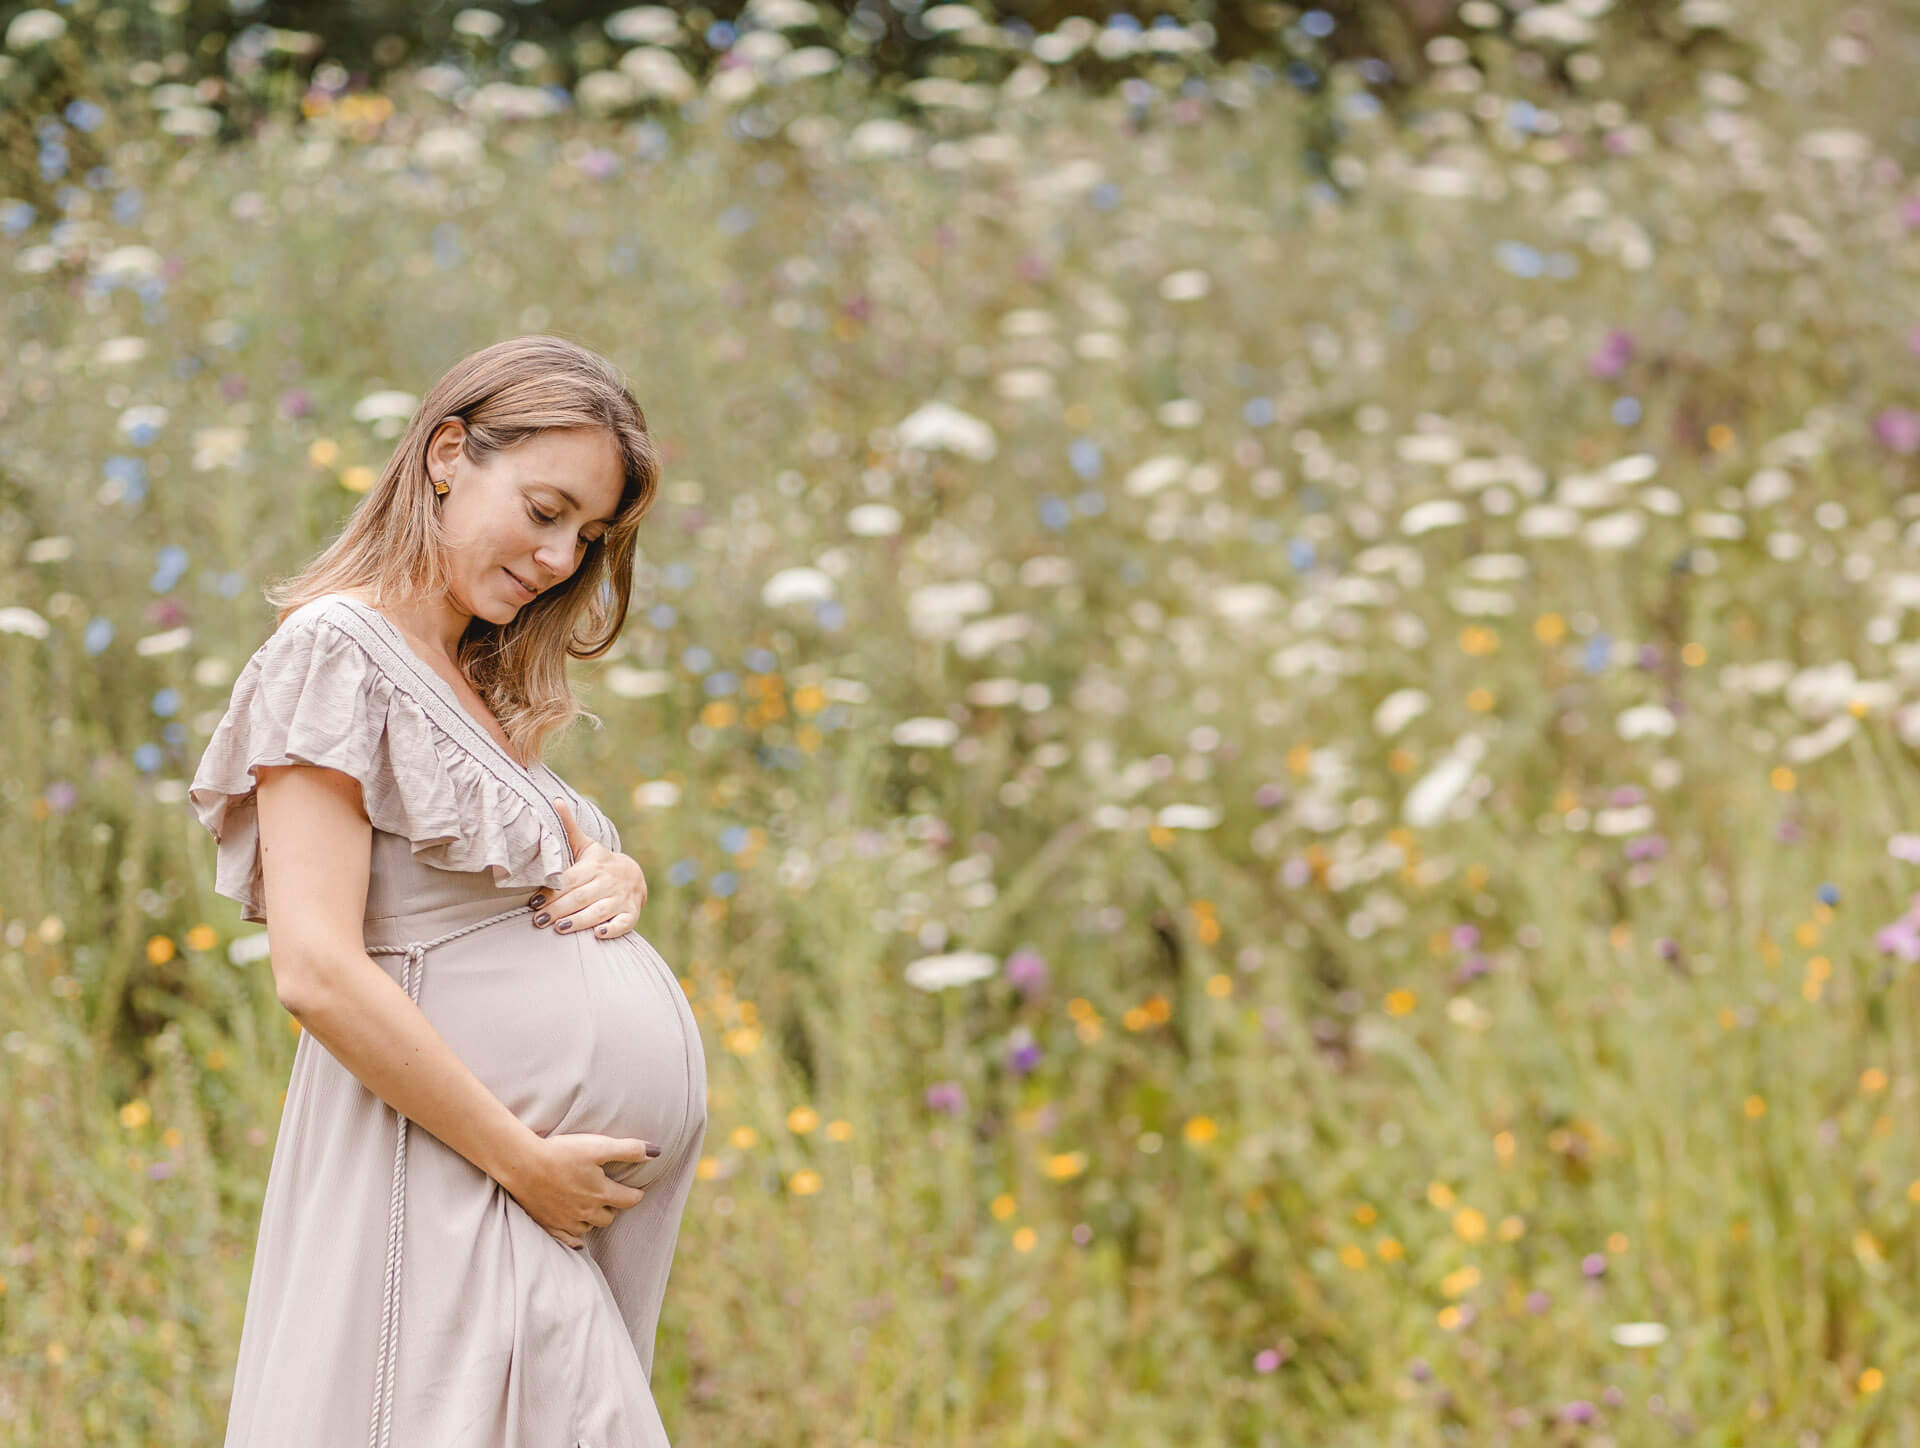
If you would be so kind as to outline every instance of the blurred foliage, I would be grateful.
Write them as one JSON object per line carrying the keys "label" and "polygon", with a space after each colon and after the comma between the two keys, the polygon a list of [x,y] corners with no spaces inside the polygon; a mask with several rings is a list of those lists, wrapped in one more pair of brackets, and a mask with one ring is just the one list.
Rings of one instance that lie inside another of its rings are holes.
{"label": "blurred foliage", "polygon": [[[248,6],[204,0],[114,6],[86,0],[55,11],[69,27],[65,43],[0,58],[0,185],[40,204],[56,181],[37,160],[47,122],[79,100],[138,111],[146,102],[140,86],[190,87],[224,140],[245,137],[268,114],[297,112],[313,87],[379,90],[396,70],[448,59],[481,80],[498,75],[564,89],[617,58],[619,18],[645,11],[674,16],[677,35],[668,43],[696,80],[708,78],[744,32],[770,28],[800,44],[828,45],[844,59],[844,72],[897,99],[903,83],[922,77],[1001,83],[1042,37],[1074,36],[1072,55],[1050,63],[1054,71],[1096,91],[1141,78],[1168,90],[1239,60],[1271,66],[1309,98],[1324,96],[1328,67],[1344,65],[1396,114],[1434,68],[1429,46],[1437,39],[1499,44],[1522,82],[1592,98],[1601,73],[1581,74],[1578,58],[1593,51],[1488,0],[1457,6],[1450,0],[1334,0],[1316,7],[1265,0],[1165,0],[1146,26],[1125,4],[1026,3],[922,8],[869,0],[725,0],[688,7],[634,7],[556,0],[493,9],[366,0],[347,8],[326,0],[272,0]],[[1736,64],[1746,56],[1711,1],[1630,0],[1584,5],[1575,0],[1549,9],[1591,11],[1597,19],[1570,21],[1606,41],[1629,81],[1597,86],[1645,114],[1659,92],[1682,88],[1701,63]],[[1339,146],[1342,124],[1322,104],[1312,105],[1301,158],[1320,175]],[[68,174],[94,169],[104,154],[86,136],[65,136]],[[1128,39],[1179,36],[1178,46],[1155,48]],[[2,24],[31,8],[0,4]]]}

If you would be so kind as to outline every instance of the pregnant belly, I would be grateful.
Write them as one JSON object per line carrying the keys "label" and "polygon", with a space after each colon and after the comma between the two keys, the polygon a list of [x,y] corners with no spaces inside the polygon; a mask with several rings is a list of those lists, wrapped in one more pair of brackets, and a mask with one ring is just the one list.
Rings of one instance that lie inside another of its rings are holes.
{"label": "pregnant belly", "polygon": [[663,1148],[654,1161],[607,1163],[608,1174],[631,1184],[646,1185],[679,1153],[692,1124],[705,1110],[704,1063],[691,1013],[670,968],[637,932],[609,940],[531,927],[529,916],[517,915],[426,951],[420,996],[422,1011],[463,1062],[519,1119],[540,1135],[585,1132],[644,1139]]}

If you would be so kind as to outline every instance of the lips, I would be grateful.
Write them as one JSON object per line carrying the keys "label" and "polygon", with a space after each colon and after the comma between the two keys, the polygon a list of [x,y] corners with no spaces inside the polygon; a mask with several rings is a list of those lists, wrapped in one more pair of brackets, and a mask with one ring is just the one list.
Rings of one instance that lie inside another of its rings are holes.
{"label": "lips", "polygon": [[537,591],[530,588],[508,570],[503,568],[502,571],[529,600],[537,595]]}

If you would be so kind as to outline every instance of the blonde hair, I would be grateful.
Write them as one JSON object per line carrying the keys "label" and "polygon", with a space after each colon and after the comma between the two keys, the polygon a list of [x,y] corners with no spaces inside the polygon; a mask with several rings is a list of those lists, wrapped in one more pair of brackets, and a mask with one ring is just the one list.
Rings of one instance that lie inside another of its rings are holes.
{"label": "blonde hair", "polygon": [[264,590],[280,621],[304,603],[334,592],[358,593],[379,608],[446,593],[445,532],[425,460],[428,443],[444,421],[458,417],[466,428],[463,454],[478,463],[547,429],[597,428],[611,435],[620,455],[624,477],[619,510],[568,579],[531,601],[503,626],[475,617],[459,645],[457,662],[523,759],[539,760],[545,744],[582,716],[601,722],[577,703],[568,684],[566,659],[601,657],[621,634],[629,607],[638,526],[658,494],[659,462],[641,410],[619,372],[601,355],[561,337],[529,334],[495,343],[455,362],[429,390],[382,470],[333,543],[298,572]]}

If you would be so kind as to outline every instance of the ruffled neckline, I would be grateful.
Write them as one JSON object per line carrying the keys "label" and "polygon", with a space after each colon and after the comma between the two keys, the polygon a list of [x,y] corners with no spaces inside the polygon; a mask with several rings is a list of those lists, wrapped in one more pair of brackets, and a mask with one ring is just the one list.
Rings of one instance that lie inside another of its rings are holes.
{"label": "ruffled neckline", "polygon": [[376,829],[409,839],[417,862],[456,873],[490,868],[496,887],[552,885],[577,860],[555,797],[572,797],[583,829],[619,842],[610,822],[542,764],[552,783],[544,786],[459,704],[452,690],[355,600],[329,595],[295,611],[254,654],[236,681],[228,709],[209,741],[188,791],[191,806],[219,844],[215,889],[243,904],[243,920],[265,921],[257,829],[257,768],[301,762],[333,768],[359,780],[367,816]]}
{"label": "ruffled neckline", "polygon": [[[567,866],[576,860],[561,817],[552,804],[551,790],[522,765],[465,709],[452,689],[404,640],[384,615],[351,595],[336,592],[312,601],[307,607],[354,637],[359,646],[465,756],[524,804],[534,802],[554,828],[540,830],[543,841],[557,838]],[[563,793],[571,793],[543,763],[540,767]],[[338,617],[344,607],[352,622]],[[427,691],[407,688],[409,680]]]}
{"label": "ruffled neckline", "polygon": [[[535,771],[527,768],[467,709],[451,686],[413,647],[397,627],[383,613],[346,592],[325,595],[327,600],[337,600],[374,625],[403,654],[419,676],[466,719],[504,761],[531,781],[537,782]],[[542,763],[536,767],[554,779],[553,772]]]}

